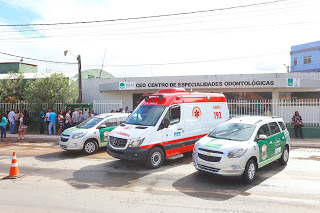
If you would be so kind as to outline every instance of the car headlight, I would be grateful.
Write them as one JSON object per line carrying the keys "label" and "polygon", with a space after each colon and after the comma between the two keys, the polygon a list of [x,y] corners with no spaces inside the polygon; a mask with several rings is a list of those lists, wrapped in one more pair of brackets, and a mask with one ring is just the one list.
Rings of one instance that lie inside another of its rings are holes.
{"label": "car headlight", "polygon": [[229,158],[237,158],[241,157],[246,153],[247,149],[239,148],[241,149],[236,149],[229,152],[228,155]]}
{"label": "car headlight", "polygon": [[138,147],[141,145],[145,138],[139,137],[137,138],[131,139],[129,142],[129,147],[133,148]]}
{"label": "car headlight", "polygon": [[74,139],[77,139],[82,137],[87,134],[85,133],[87,132],[80,132],[82,133],[77,133],[71,137]]}

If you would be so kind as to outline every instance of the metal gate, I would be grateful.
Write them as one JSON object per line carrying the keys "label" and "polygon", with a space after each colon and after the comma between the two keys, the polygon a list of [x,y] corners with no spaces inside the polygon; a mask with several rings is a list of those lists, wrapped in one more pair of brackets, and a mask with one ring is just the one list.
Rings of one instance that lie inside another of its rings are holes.
{"label": "metal gate", "polygon": [[122,100],[93,100],[93,109],[94,109],[96,113],[100,114],[105,113],[109,113],[113,110],[118,111],[121,107],[122,109]]}

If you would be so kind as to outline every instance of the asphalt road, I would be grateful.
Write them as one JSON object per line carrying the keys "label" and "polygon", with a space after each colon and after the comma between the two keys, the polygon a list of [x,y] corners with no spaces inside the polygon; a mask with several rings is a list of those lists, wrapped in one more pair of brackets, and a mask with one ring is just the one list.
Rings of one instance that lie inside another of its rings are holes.
{"label": "asphalt road", "polygon": [[252,185],[246,185],[238,179],[225,178],[209,174],[204,174],[196,171],[193,166],[190,157],[179,156],[167,160],[162,168],[155,170],[147,170],[143,164],[136,164],[131,162],[113,159],[102,149],[94,155],[88,156],[78,152],[67,152],[59,148],[55,138],[49,138],[39,144],[32,139],[22,142],[0,143],[0,178],[8,175],[13,151],[17,153],[20,172],[23,176],[14,180],[0,179],[0,212],[98,212],[320,212],[320,149],[312,148],[302,148],[292,149],[290,153],[290,159],[287,166],[280,166],[276,161],[258,171],[256,179]]}

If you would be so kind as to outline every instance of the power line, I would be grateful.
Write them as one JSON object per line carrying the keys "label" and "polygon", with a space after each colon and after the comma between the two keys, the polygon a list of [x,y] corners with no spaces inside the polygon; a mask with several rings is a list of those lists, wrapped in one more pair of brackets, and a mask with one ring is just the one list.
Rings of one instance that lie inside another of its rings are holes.
{"label": "power line", "polygon": [[[139,64],[118,64],[114,65],[110,64],[104,64],[104,66],[109,67],[129,67],[148,66],[157,66],[170,65],[174,65],[189,64],[204,63],[215,62],[236,60],[253,58],[267,56],[276,55],[286,53],[289,51],[281,51],[283,52],[279,52],[264,54],[250,56],[238,57],[229,58],[213,59],[205,60],[191,61],[175,62],[159,63]],[[56,63],[70,65],[76,64],[78,63],[64,62],[53,61],[38,59],[20,56],[15,55],[6,53],[0,52],[0,54],[8,55],[10,56],[37,61],[41,62],[52,63]],[[101,64],[99,65],[89,65],[84,64],[81,66],[101,66]]]}
{"label": "power line", "polygon": [[[140,64],[134,64],[120,65],[116,65],[106,64],[103,66],[110,67],[126,67],[145,66],[153,66],[172,65],[187,64],[202,63],[215,62],[231,60],[235,60],[253,58],[266,56],[275,55],[286,53],[288,53],[288,51],[281,51],[283,52],[278,52],[266,54],[257,55],[240,57],[228,58],[217,59],[205,60],[191,61],[177,62],[159,63]],[[102,66],[100,65],[82,65],[85,66]]]}
{"label": "power line", "polygon": [[[1,31],[0,33],[7,33],[14,32],[12,33],[21,32],[37,32],[41,31],[62,30],[67,30],[76,28],[77,29],[81,28],[96,27],[101,27],[112,26],[123,25],[141,23],[170,21],[174,20],[188,19],[193,18],[191,19],[197,18],[210,17],[221,16],[246,13],[244,14],[252,13],[274,11],[281,10],[285,9],[287,10],[264,14],[262,15],[264,16],[281,13],[286,12],[284,13],[291,12],[300,11],[301,7],[302,6],[290,6],[292,7],[285,6],[287,7],[275,8],[266,9],[260,10],[246,11],[224,14],[216,14],[187,17],[177,17],[173,19],[152,20],[148,20],[138,21],[126,23],[116,23],[105,25],[107,24],[102,23],[102,24],[78,26],[68,26],[54,27],[46,28],[48,27],[40,28],[42,27],[37,28],[29,27],[23,27],[19,29],[13,30]],[[163,25],[152,25],[152,27],[164,26],[181,25],[193,23],[199,23],[215,21],[219,21],[231,19],[233,18],[231,17],[227,18],[217,19],[202,21],[184,22],[175,24]],[[289,10],[289,11],[286,9],[291,9],[294,8],[300,8],[296,10]],[[129,28],[130,30],[136,28]],[[146,28],[151,28],[149,27],[143,27]],[[125,29],[119,29],[122,30],[127,30]],[[260,18],[261,14],[259,14]],[[140,29],[142,28],[138,28],[136,29]]]}
{"label": "power line", "polygon": [[67,64],[78,64],[76,63],[68,62],[64,62],[54,61],[48,60],[38,59],[32,58],[21,56],[19,56],[7,53],[1,52],[0,53],[1,54],[6,55],[19,58],[27,59],[35,61],[45,62],[52,63]]}
{"label": "power line", "polygon": [[262,5],[272,4],[286,1],[290,1],[288,0],[274,0],[276,1],[263,2],[251,4],[235,6],[227,7],[223,8],[219,8],[207,10],[203,10],[187,12],[174,13],[170,14],[153,15],[149,16],[132,17],[126,18],[111,19],[105,20],[86,21],[70,22],[51,23],[47,23],[27,24],[18,24],[0,25],[0,27],[8,27],[29,26],[45,26],[64,25],[85,24],[97,23],[104,22],[111,22],[122,21],[135,20],[144,19],[157,18],[174,16],[187,15],[195,14],[200,13],[204,13],[217,11],[221,11],[235,9],[250,7]]}
{"label": "power line", "polygon": [[153,31],[151,31],[131,32],[121,33],[110,33],[114,31],[109,31],[109,33],[103,33],[98,34],[94,32],[85,33],[67,34],[46,35],[36,36],[32,36],[21,38],[0,38],[0,40],[14,40],[16,41],[21,40],[25,40],[43,38],[51,38],[60,37],[64,38],[69,37],[73,37],[100,36],[116,36],[121,35],[119,36],[128,35],[150,34],[171,33],[177,33],[192,32],[197,31],[195,32],[206,31],[231,31],[249,29],[257,28],[261,28],[265,29],[268,27],[272,28],[274,27],[285,26],[300,25],[305,26],[303,25],[308,24],[319,23],[320,21],[312,21],[308,22],[300,22],[288,23],[278,24],[262,25],[242,26],[234,27],[212,28],[189,29],[175,30]]}

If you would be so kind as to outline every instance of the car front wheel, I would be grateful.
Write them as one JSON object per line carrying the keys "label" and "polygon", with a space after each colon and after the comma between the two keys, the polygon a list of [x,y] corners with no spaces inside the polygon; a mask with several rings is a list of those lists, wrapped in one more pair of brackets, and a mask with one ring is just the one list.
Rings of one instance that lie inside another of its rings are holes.
{"label": "car front wheel", "polygon": [[257,165],[256,167],[256,162],[252,159],[250,159],[247,163],[245,169],[245,170],[242,177],[245,182],[249,184],[250,183],[253,181],[256,173]]}
{"label": "car front wheel", "polygon": [[83,150],[85,154],[92,154],[97,151],[98,147],[97,143],[93,140],[87,140],[89,141],[85,142]]}

